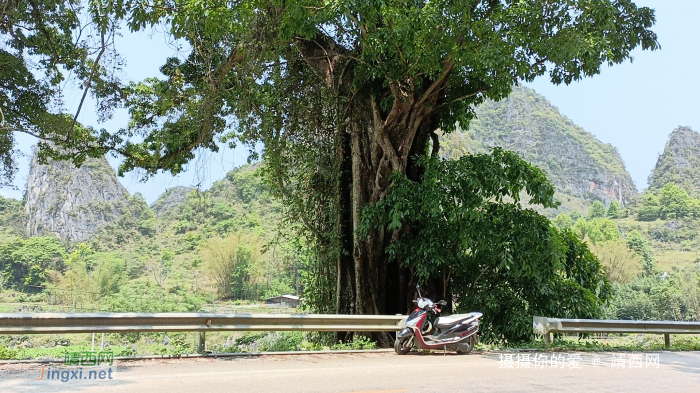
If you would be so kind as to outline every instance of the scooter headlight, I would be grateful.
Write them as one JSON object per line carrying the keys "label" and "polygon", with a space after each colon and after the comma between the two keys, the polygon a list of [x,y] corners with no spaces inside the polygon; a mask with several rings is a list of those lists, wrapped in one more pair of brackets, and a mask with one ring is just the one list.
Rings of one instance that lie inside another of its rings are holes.
{"label": "scooter headlight", "polygon": [[417,303],[418,308],[422,309],[429,308],[431,305],[432,307],[432,301],[428,300],[430,299],[420,298]]}

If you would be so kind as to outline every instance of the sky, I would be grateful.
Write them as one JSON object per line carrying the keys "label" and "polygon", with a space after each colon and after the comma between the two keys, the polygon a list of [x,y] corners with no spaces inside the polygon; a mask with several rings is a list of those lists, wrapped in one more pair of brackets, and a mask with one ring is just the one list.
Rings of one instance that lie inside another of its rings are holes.
{"label": "sky", "polygon": [[[646,188],[647,180],[671,132],[678,126],[688,126],[700,132],[700,78],[696,77],[700,61],[700,24],[695,23],[700,11],[700,0],[636,0],[637,5],[656,9],[657,23],[653,29],[658,35],[661,49],[653,52],[637,50],[632,53],[634,61],[603,68],[600,74],[569,85],[553,86],[545,75],[526,85],[544,96],[566,116],[602,141],[617,148],[639,190]],[[143,183],[138,173],[128,174],[119,180],[132,193],[140,192],[150,204],[168,188],[179,185],[199,187],[204,190],[231,170],[245,163],[247,158],[247,151],[240,147],[233,150],[222,146],[220,153],[200,152],[184,173],[174,177],[168,174],[160,174]],[[124,81],[138,81],[148,77],[160,76],[159,68],[167,57],[183,55],[158,32],[145,32],[131,33],[123,30],[123,36],[117,40],[117,48],[127,62],[120,78]],[[25,135],[17,135],[18,148],[27,155],[19,160],[20,169],[15,181],[15,189],[0,188],[0,195],[20,199],[25,188],[31,148],[37,141]],[[91,103],[86,103],[79,117],[79,122],[96,128],[117,129],[128,125],[128,113],[119,109],[108,123],[98,123]],[[65,95],[67,109],[75,110],[81,97],[81,91],[69,88]],[[108,158],[114,168],[119,164],[118,158]]]}
{"label": "sky", "polygon": [[600,74],[566,86],[555,86],[543,77],[527,85],[543,95],[566,116],[602,141],[617,147],[638,189],[647,188],[647,179],[664,147],[670,133],[679,126],[688,126],[700,132],[700,80],[697,75],[700,62],[700,25],[696,22],[700,12],[700,0],[637,0],[635,4],[655,9],[657,22],[653,29],[657,34],[661,49],[653,52],[637,50],[632,53],[633,61],[603,69]]}

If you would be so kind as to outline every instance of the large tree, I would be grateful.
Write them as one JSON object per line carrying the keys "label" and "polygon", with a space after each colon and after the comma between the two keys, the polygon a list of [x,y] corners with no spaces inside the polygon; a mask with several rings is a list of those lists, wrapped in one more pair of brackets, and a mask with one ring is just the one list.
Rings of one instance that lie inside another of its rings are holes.
{"label": "large tree", "polygon": [[[78,163],[84,161],[86,155],[98,156],[103,155],[109,146],[114,146],[113,135],[106,132],[98,133],[83,129],[76,120],[89,92],[97,99],[101,114],[105,118],[110,116],[119,99],[120,85],[116,75],[121,66],[121,61],[114,48],[118,19],[114,5],[95,0],[84,2],[80,0],[0,0],[0,186],[10,185],[16,172],[16,161],[15,133],[20,132],[41,138],[45,142],[55,141],[60,144],[69,145],[82,144],[82,150],[72,150],[71,157]],[[64,89],[69,82],[83,89],[76,113],[67,113],[63,100]]]}
{"label": "large tree", "polygon": [[390,189],[392,173],[398,172],[418,182],[422,171],[413,158],[439,152],[438,131],[451,132],[457,123],[467,128],[475,106],[487,98],[498,100],[508,95],[514,85],[547,73],[554,84],[567,83],[598,73],[602,66],[625,61],[633,48],[655,49],[654,12],[626,0],[567,0],[319,1],[125,0],[103,2],[116,20],[123,18],[133,31],[157,25],[190,50],[185,59],[171,58],[162,67],[163,79],[154,78],[126,87],[121,93],[132,117],[129,127],[107,137],[97,133],[83,133],[84,138],[70,140],[70,151],[88,151],[97,147],[112,149],[125,156],[120,172],[142,167],[147,175],[162,170],[178,173],[200,148],[216,150],[219,142],[263,143],[269,181],[278,194],[290,203],[291,211],[319,242],[319,255],[335,259],[337,279],[336,311],[344,313],[405,313],[411,294],[411,271],[388,259],[384,249],[405,229],[376,228],[361,236],[357,230],[364,207],[382,200]]}

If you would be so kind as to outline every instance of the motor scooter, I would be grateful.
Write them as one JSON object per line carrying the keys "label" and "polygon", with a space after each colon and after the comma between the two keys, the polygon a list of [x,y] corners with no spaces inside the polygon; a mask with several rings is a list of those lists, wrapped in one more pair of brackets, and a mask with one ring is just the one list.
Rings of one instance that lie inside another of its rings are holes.
{"label": "motor scooter", "polygon": [[405,328],[398,333],[395,342],[394,348],[397,354],[402,355],[406,354],[415,346],[421,349],[436,349],[453,350],[460,354],[469,354],[478,340],[479,319],[483,314],[479,312],[472,312],[464,314],[456,314],[437,318],[433,327],[427,318],[430,312],[437,316],[441,311],[439,306],[448,305],[444,299],[435,303],[421,295],[420,286],[416,285],[419,298],[413,301],[417,305],[406,321]]}

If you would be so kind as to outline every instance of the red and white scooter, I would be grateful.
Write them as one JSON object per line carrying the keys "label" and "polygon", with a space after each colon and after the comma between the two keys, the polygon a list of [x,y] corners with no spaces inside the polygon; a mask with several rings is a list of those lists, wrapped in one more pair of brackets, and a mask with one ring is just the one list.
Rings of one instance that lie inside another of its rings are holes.
{"label": "red and white scooter", "polygon": [[472,312],[465,314],[455,314],[444,317],[440,317],[435,320],[435,328],[433,334],[427,334],[434,328],[427,319],[428,313],[440,314],[440,307],[448,303],[444,300],[434,303],[429,299],[421,296],[419,284],[416,286],[419,298],[413,301],[417,306],[407,319],[405,328],[397,334],[394,347],[397,354],[403,355],[409,352],[414,345],[421,349],[445,349],[454,350],[459,354],[469,354],[478,340],[479,319],[483,314],[479,312]]}

